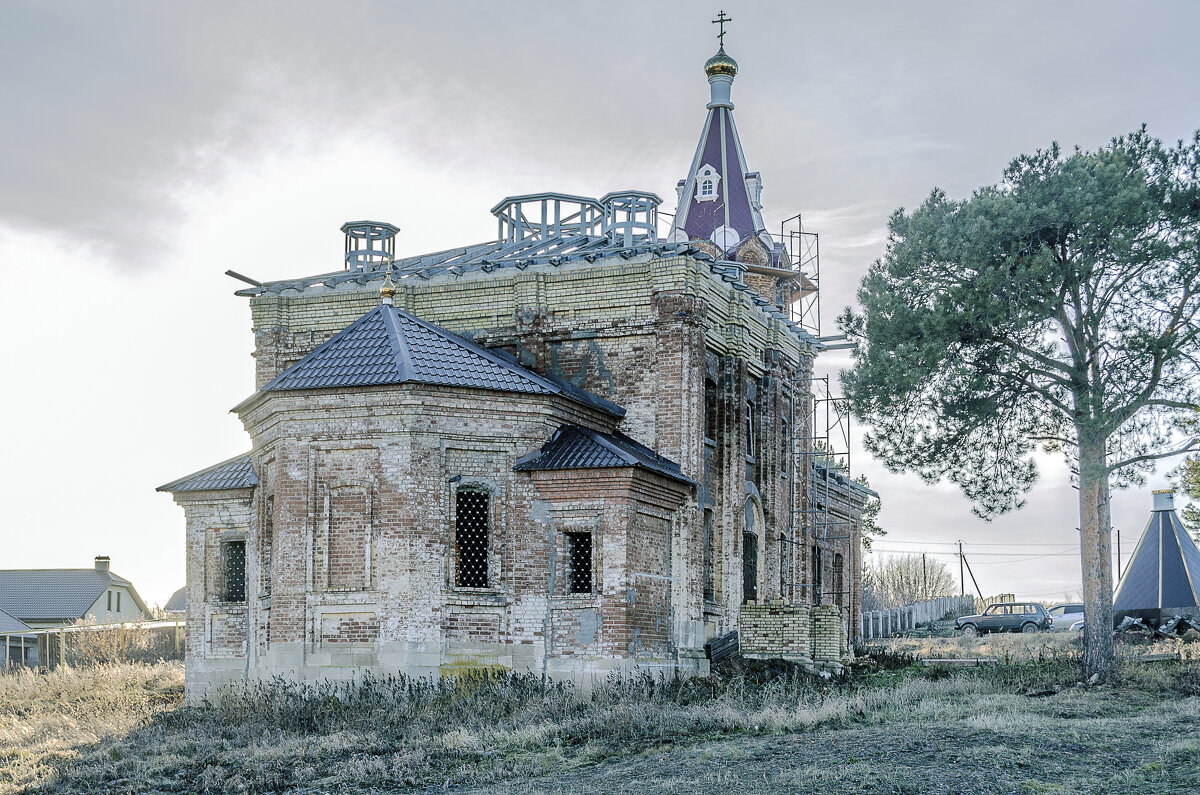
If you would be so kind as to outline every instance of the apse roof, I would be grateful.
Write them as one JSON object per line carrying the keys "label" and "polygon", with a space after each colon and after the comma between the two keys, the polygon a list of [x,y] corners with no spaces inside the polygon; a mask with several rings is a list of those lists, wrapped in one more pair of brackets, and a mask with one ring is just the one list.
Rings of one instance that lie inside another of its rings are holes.
{"label": "apse roof", "polygon": [[282,373],[256,393],[417,383],[541,395],[559,395],[617,417],[625,416],[623,408],[561,380],[539,374],[522,366],[502,353],[485,348],[397,309],[389,303],[381,303]]}
{"label": "apse roof", "polygon": [[157,491],[176,493],[189,492],[229,490],[251,488],[259,484],[249,453],[247,453],[227,460],[158,487]]}
{"label": "apse roof", "polygon": [[679,465],[621,433],[606,433],[578,426],[561,426],[552,438],[538,450],[519,458],[513,468],[516,471],[533,471],[635,467],[648,470],[685,483],[694,483],[681,473]]}
{"label": "apse roof", "polygon": [[1114,599],[1114,609],[1118,611],[1179,608],[1200,606],[1200,552],[1174,510],[1157,510],[1152,513],[1147,527],[1137,545],[1118,586]]}

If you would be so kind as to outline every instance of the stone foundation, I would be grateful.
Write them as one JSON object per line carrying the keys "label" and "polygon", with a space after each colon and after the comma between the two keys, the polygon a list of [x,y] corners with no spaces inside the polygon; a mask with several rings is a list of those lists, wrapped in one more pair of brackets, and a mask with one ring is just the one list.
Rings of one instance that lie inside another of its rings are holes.
{"label": "stone foundation", "polygon": [[834,605],[819,605],[815,606],[787,604],[781,600],[770,603],[748,603],[741,606],[739,620],[739,644],[742,656],[753,659],[780,659],[792,661],[817,670],[840,672],[851,659],[840,608]]}

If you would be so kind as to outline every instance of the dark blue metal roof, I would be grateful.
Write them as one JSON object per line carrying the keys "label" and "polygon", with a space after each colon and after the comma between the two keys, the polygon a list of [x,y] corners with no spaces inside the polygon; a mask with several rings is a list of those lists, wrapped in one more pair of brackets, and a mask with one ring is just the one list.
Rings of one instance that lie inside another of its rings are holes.
{"label": "dark blue metal roof", "polygon": [[256,487],[259,483],[249,453],[225,461],[158,487],[156,491],[176,493],[187,492],[231,490]]}
{"label": "dark blue metal roof", "polygon": [[531,394],[560,395],[618,417],[624,416],[624,409],[592,394],[553,378],[540,375],[501,355],[386,304],[379,304],[263,387],[262,392],[418,383]]}
{"label": "dark blue metal roof", "polygon": [[1114,599],[1114,609],[1118,611],[1179,608],[1200,606],[1200,552],[1173,510],[1161,510],[1152,512],[1150,520],[1119,583]]}
{"label": "dark blue metal roof", "polygon": [[557,430],[552,438],[538,450],[519,458],[513,468],[516,471],[531,471],[639,467],[685,483],[694,483],[681,473],[679,465],[624,435],[617,433],[608,434],[577,426],[563,426]]}

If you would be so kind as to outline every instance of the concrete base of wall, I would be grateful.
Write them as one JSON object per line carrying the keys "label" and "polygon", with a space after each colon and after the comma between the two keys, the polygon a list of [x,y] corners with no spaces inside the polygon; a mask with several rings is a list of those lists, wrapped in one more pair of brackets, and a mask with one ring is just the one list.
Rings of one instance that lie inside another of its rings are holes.
{"label": "concrete base of wall", "polygon": [[405,642],[313,651],[301,643],[273,643],[267,653],[248,666],[244,657],[202,658],[188,657],[185,662],[185,687],[187,704],[194,705],[206,697],[217,697],[223,686],[245,681],[257,681],[279,676],[301,682],[353,680],[369,673],[377,676],[395,674],[418,678],[446,678],[483,670],[526,672],[543,675],[553,682],[569,682],[584,694],[614,674],[634,674],[648,672],[654,675],[703,676],[709,674],[709,665],[703,650],[683,650],[674,658],[622,658],[573,656],[544,658],[539,647],[529,644],[494,644],[478,645]]}

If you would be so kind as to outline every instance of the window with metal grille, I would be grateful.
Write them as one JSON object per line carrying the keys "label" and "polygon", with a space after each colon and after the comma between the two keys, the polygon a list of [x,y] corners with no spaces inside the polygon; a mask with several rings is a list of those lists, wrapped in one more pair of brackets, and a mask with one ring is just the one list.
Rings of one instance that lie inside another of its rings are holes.
{"label": "window with metal grille", "polygon": [[566,534],[567,572],[568,592],[576,594],[592,593],[592,534],[588,532],[571,532]]}
{"label": "window with metal grille", "polygon": [[245,579],[246,575],[245,542],[243,538],[242,540],[222,542],[223,572],[224,576],[223,591],[223,600],[231,602],[245,601],[246,586]]}
{"label": "window with metal grille", "polygon": [[457,587],[484,588],[488,586],[489,501],[489,495],[483,492],[460,490],[456,492],[455,520],[456,566],[455,583]]}
{"label": "window with metal grille", "polygon": [[710,602],[715,601],[715,556],[714,515],[712,510],[704,510],[703,522],[703,596],[705,600]]}

